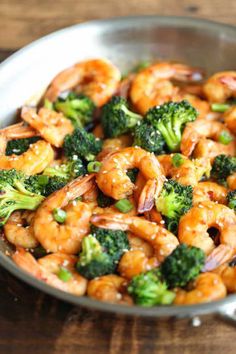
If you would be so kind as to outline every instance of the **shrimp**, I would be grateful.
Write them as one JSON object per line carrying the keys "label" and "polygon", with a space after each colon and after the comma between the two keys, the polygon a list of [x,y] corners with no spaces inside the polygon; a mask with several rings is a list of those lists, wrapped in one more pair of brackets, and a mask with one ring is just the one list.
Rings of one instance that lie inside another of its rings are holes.
{"label": "shrimp", "polygon": [[88,296],[94,299],[101,301],[126,305],[131,305],[133,302],[130,296],[126,293],[127,284],[127,280],[117,275],[112,274],[103,276],[94,279],[89,281],[87,291]]}
{"label": "shrimp", "polygon": [[223,264],[221,266],[214,270],[214,273],[219,274],[221,278],[229,293],[235,293],[236,291],[236,273],[235,260],[234,258],[231,262]]}
{"label": "shrimp", "polygon": [[177,238],[170,232],[164,228],[154,223],[140,217],[134,216],[129,216],[122,214],[116,213],[118,214],[108,214],[92,215],[91,222],[97,226],[102,228],[115,229],[119,229],[132,232],[135,235],[148,242],[154,248],[155,256],[160,263],[177,247],[179,243]]}
{"label": "shrimp", "polygon": [[40,140],[35,143],[30,145],[29,149],[21,155],[16,155],[14,154],[10,156],[0,155],[0,169],[14,169],[22,171],[29,175],[41,173],[54,159],[54,151],[50,144],[42,140]]}
{"label": "shrimp", "polygon": [[236,188],[236,173],[235,173],[231,175],[227,178],[227,183],[228,187],[232,190],[235,190]]}
{"label": "shrimp", "polygon": [[132,137],[129,135],[122,135],[117,138],[107,139],[104,140],[102,150],[97,156],[96,158],[98,161],[102,161],[105,157],[113,153],[129,146],[132,145]]}
{"label": "shrimp", "polygon": [[134,106],[139,113],[144,114],[152,107],[162,104],[169,101],[179,101],[183,99],[183,95],[181,94],[180,89],[172,84],[170,80],[173,79],[181,81],[198,81],[202,79],[202,75],[199,69],[192,68],[186,65],[166,62],[162,62],[150,66],[138,73],[132,82],[130,92],[130,97]]}
{"label": "shrimp", "polygon": [[10,216],[6,223],[3,227],[5,237],[8,241],[16,246],[19,246],[25,248],[34,248],[38,245],[38,241],[35,239],[33,229],[32,223],[34,215],[34,212],[28,211],[23,212],[21,211],[14,211]]}
{"label": "shrimp", "polygon": [[24,126],[24,122],[21,122],[7,127],[0,130],[0,154],[4,156],[7,145],[7,142],[10,140],[20,139],[25,138],[29,138],[37,135],[37,133],[34,129],[29,126]]}
{"label": "shrimp", "polygon": [[119,274],[123,277],[130,280],[135,276],[141,273],[149,270],[159,265],[159,263],[155,257],[148,258],[145,254],[145,253],[140,250],[130,250],[132,251],[125,252],[121,258],[119,262],[118,269]]}
{"label": "shrimp", "polygon": [[58,74],[53,80],[49,86],[44,97],[54,102],[61,92],[73,89],[77,92],[85,94],[93,100],[97,107],[104,105],[116,91],[121,77],[120,72],[110,61],[99,59],[93,59],[80,62]]}
{"label": "shrimp", "polygon": [[236,230],[236,216],[233,210],[223,205],[209,201],[205,201],[196,205],[180,218],[178,233],[178,238],[181,243],[185,243],[189,245],[199,247],[208,255],[216,248],[213,240],[207,231],[212,227],[216,228],[219,233],[219,238],[220,244],[228,246],[229,250],[228,257],[232,257],[232,254],[236,252],[236,240],[235,236]]}
{"label": "shrimp", "polygon": [[236,107],[234,106],[228,110],[224,113],[224,122],[227,127],[232,133],[236,135]]}
{"label": "shrimp", "polygon": [[197,185],[199,178],[200,177],[195,164],[193,163],[195,162],[188,159],[184,156],[182,156],[183,162],[181,166],[177,167],[174,166],[172,160],[173,154],[169,155],[161,155],[157,157],[157,158],[164,170],[164,174],[166,177],[170,177],[182,184],[185,185],[193,185],[191,186]]}
{"label": "shrimp", "polygon": [[225,297],[227,293],[226,288],[220,276],[216,274],[212,273],[205,273],[199,275],[193,283],[193,289],[188,291],[189,290],[177,289],[176,292],[176,296],[174,302],[175,305],[196,304],[200,303],[209,302],[221,299]]}
{"label": "shrimp", "polygon": [[210,138],[216,141],[218,141],[220,134],[224,131],[228,133],[230,133],[229,132],[225,125],[222,123],[215,121],[209,121],[205,119],[199,119],[195,121],[187,123],[187,124],[183,132],[182,137],[180,149],[183,155],[188,156],[190,156],[194,150],[200,139],[205,138]]}
{"label": "shrimp", "polygon": [[24,107],[21,114],[22,119],[32,126],[33,128],[37,130],[44,139],[51,144],[56,147],[60,147],[63,145],[64,139],[67,134],[71,134],[73,132],[74,128],[70,120],[64,117],[62,113],[56,112],[47,108],[41,108],[37,114],[35,109]]}
{"label": "shrimp", "polygon": [[127,169],[138,168],[147,181],[142,191],[138,205],[138,212],[142,212],[151,210],[154,204],[154,197],[159,194],[162,188],[165,177],[164,177],[162,169],[154,154],[149,153],[138,147],[129,147],[114,153],[108,156],[103,160],[101,168],[96,177],[96,181],[99,187],[102,191],[105,194],[119,200],[132,194],[135,187],[126,174]]}
{"label": "shrimp", "polygon": [[227,190],[225,187],[213,182],[207,181],[205,182],[200,182],[194,187],[193,196],[193,204],[195,205],[204,201],[213,200],[211,201],[216,201],[221,204],[226,204],[227,202],[226,198],[227,194]]}
{"label": "shrimp", "polygon": [[222,154],[233,156],[235,155],[235,140],[231,141],[229,144],[225,145],[215,141],[209,139],[201,138],[195,148],[193,156],[198,159],[203,158],[207,156],[211,162],[212,162],[217,155]]}
{"label": "shrimp", "polygon": [[[12,256],[13,261],[21,268],[33,276],[42,281],[46,283],[63,291],[74,294],[74,295],[81,296],[85,294],[87,286],[87,280],[77,273],[74,268],[77,258],[73,256],[60,253],[51,254],[41,258],[37,261],[30,253],[25,251],[23,248],[19,248]],[[66,269],[72,277],[68,281],[64,281],[59,278],[58,275],[61,269]]]}
{"label": "shrimp", "polygon": [[208,101],[213,102],[220,102],[218,103],[224,102],[231,97],[236,97],[236,72],[234,71],[226,71],[224,72],[219,72],[210,77],[203,86],[203,91],[208,100]]}
{"label": "shrimp", "polygon": [[[93,183],[92,181],[93,175],[90,175],[83,178],[78,178],[71,182],[61,189],[55,192],[48,197],[43,202],[35,212],[34,225],[33,223],[35,237],[48,252],[62,252],[68,254],[75,254],[80,250],[82,238],[89,232],[89,222],[91,214],[91,208],[85,203],[74,200],[87,191],[92,187]],[[66,210],[66,218],[63,224],[59,224],[53,217],[53,211],[58,208]]]}
{"label": "shrimp", "polygon": [[129,232],[128,234],[128,238],[130,247],[130,250],[136,251],[137,250],[142,252],[146,257],[150,258],[154,256],[154,250],[152,246],[146,241],[140,238]]}

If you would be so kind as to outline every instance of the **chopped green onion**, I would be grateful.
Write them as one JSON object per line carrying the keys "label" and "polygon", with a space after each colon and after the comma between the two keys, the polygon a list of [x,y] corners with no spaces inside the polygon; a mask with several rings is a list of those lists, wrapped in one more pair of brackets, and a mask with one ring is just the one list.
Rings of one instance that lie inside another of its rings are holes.
{"label": "chopped green onion", "polygon": [[45,99],[44,102],[44,107],[48,109],[53,110],[53,103],[47,99]]}
{"label": "chopped green onion", "polygon": [[172,158],[172,163],[174,166],[175,167],[179,167],[184,163],[184,159],[181,154],[177,153],[173,155]]}
{"label": "chopped green onion", "polygon": [[48,182],[49,180],[49,176],[45,175],[39,175],[38,177],[38,181],[41,186],[45,186]]}
{"label": "chopped green onion", "polygon": [[102,163],[98,161],[92,161],[88,163],[87,167],[87,171],[90,173],[95,173],[99,172],[99,171],[101,167]]}
{"label": "chopped green onion", "polygon": [[56,208],[53,210],[53,214],[54,220],[58,222],[59,223],[64,223],[64,222],[66,219],[67,213],[63,210],[59,208]]}
{"label": "chopped green onion", "polygon": [[214,112],[224,113],[226,111],[230,108],[230,105],[229,104],[221,103],[212,103],[211,106],[211,110]]}
{"label": "chopped green onion", "polygon": [[65,282],[69,281],[72,277],[72,275],[70,271],[63,267],[61,267],[59,272],[58,274],[58,278],[63,281]]}
{"label": "chopped green onion", "polygon": [[140,61],[133,69],[132,72],[137,73],[151,65],[150,61],[146,60],[142,60],[144,61]]}
{"label": "chopped green onion", "polygon": [[228,145],[233,139],[233,138],[229,132],[224,130],[220,133],[220,134],[218,138],[218,141],[223,144],[226,145]]}
{"label": "chopped green onion", "polygon": [[133,204],[127,199],[122,199],[120,200],[114,204],[117,209],[123,213],[127,213],[133,209]]}

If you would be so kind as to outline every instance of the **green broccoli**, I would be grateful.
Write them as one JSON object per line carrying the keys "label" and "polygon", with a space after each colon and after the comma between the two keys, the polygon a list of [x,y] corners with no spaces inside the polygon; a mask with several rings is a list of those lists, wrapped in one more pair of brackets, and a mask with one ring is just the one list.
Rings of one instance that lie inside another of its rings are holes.
{"label": "green broccoli", "polygon": [[232,209],[236,212],[236,190],[232,190],[234,191],[230,191],[227,195],[228,207]]}
{"label": "green broccoli", "polygon": [[213,162],[213,163],[211,171],[211,177],[215,179],[220,183],[225,184],[226,182],[227,177],[236,172],[236,157],[229,156],[227,155],[221,154],[217,156],[216,156]]}
{"label": "green broccoli", "polygon": [[94,138],[96,137],[91,133],[86,132],[86,130],[78,128],[76,128],[72,134],[66,136],[64,141],[63,148],[65,154],[67,158],[72,159],[76,156],[80,158],[85,159],[88,161],[94,160],[96,155],[101,151],[102,147],[102,140],[98,138]]}
{"label": "green broccoli", "polygon": [[79,273],[88,279],[92,279],[99,276],[112,273],[115,271],[116,265],[112,260],[110,256],[105,252],[104,252],[102,247],[98,240],[94,236],[90,235],[83,238],[82,243],[82,250],[79,256],[79,260],[76,265],[76,268]]}
{"label": "green broccoli", "polygon": [[44,186],[43,191],[43,195],[47,197],[48,196],[54,192],[62,188],[67,184],[67,180],[64,178],[56,176],[52,176],[54,177],[49,177],[48,183]]}
{"label": "green broccoli", "polygon": [[132,169],[128,169],[126,173],[127,175],[130,179],[132,183],[135,183],[137,176],[139,172],[139,169],[138,168],[134,168]]}
{"label": "green broccoli", "polygon": [[188,211],[192,207],[193,199],[193,190],[192,186],[185,186],[181,184],[174,180],[170,180],[166,181],[160,194],[156,199],[155,205],[157,210],[163,215],[164,215],[168,230],[176,234],[180,217]]}
{"label": "green broccoli", "polygon": [[27,176],[22,172],[13,169],[9,170],[0,170],[0,226],[4,225],[13,211],[22,209],[31,210],[35,210],[44,199],[44,196],[33,192],[26,187],[28,187],[26,182]]}
{"label": "green broccoli", "polygon": [[20,155],[27,151],[31,144],[33,144],[37,142],[40,138],[41,137],[33,136],[35,137],[27,138],[12,140],[8,141],[5,154],[8,156],[9,156],[13,154],[18,155]]}
{"label": "green broccoli", "polygon": [[157,305],[168,305],[172,303],[175,297],[175,293],[167,289],[167,284],[161,280],[159,268],[155,268],[147,272],[142,273],[134,277],[131,281],[128,287],[128,292],[134,299],[135,303],[142,306],[149,307]]}
{"label": "green broccoli", "polygon": [[160,267],[161,274],[163,278],[170,288],[179,287],[183,287],[190,281],[195,279],[198,275],[203,267],[205,263],[205,255],[203,251],[199,248],[188,246],[184,244],[181,244],[164,260]]}
{"label": "green broccoli", "polygon": [[130,247],[128,239],[126,232],[125,232],[121,230],[114,230],[99,228],[93,225],[91,227],[91,234],[98,240],[101,245],[103,249],[110,257],[115,264],[117,264],[124,252],[130,249]]}
{"label": "green broccoli", "polygon": [[147,151],[152,152],[157,154],[161,154],[164,153],[166,144],[164,139],[161,133],[154,127],[148,122],[144,119],[143,121],[136,125],[134,132],[134,140],[133,145],[135,146],[139,146]]}
{"label": "green broccoli", "polygon": [[182,132],[187,122],[190,122],[195,120],[197,116],[197,112],[195,108],[190,105],[187,101],[184,100],[180,102],[169,102],[162,105],[151,108],[146,114],[145,119],[155,128],[161,133],[170,151],[178,151],[180,146],[182,136]]}
{"label": "green broccoli", "polygon": [[55,176],[59,177],[64,178],[68,181],[72,180],[87,173],[87,169],[84,165],[82,160],[76,156],[76,158],[72,160],[73,159],[69,159],[64,163],[58,166],[52,167],[48,167],[44,170],[43,175],[52,176],[50,177]]}
{"label": "green broccoli", "polygon": [[140,115],[130,111],[128,108],[128,104],[126,100],[119,96],[113,96],[109,102],[103,106],[102,111],[101,123],[103,128],[104,133],[107,138],[112,138],[130,132],[135,126],[142,118]]}
{"label": "green broccoli", "polygon": [[99,190],[97,199],[97,203],[99,207],[104,208],[111,206],[114,202],[114,199],[108,196],[107,196],[104,194]]}
{"label": "green broccoli", "polygon": [[72,122],[74,126],[82,128],[92,122],[94,110],[95,110],[95,106],[92,100],[88,97],[82,94],[78,95],[74,92],[70,92],[66,98],[59,98],[55,101],[54,106],[55,110],[63,113],[65,117],[69,118]]}
{"label": "green broccoli", "polygon": [[27,178],[25,182],[25,185],[27,185],[27,189],[35,193],[40,194],[47,197],[47,196],[60,189],[64,187],[68,182],[68,180],[62,177],[58,176],[37,175],[32,175]]}

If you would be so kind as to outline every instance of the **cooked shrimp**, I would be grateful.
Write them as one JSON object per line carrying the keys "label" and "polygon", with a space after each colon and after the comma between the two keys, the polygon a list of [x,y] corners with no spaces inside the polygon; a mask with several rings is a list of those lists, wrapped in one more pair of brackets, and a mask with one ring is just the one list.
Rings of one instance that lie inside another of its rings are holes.
{"label": "cooked shrimp", "polygon": [[96,177],[97,184],[104,194],[105,194],[119,200],[132,194],[135,187],[126,174],[127,169],[139,168],[144,177],[147,181],[142,191],[138,205],[138,212],[142,212],[151,210],[154,204],[154,197],[160,193],[165,178],[163,174],[162,169],[154,154],[151,154],[138,147],[129,147],[114,153],[108,156],[103,160],[101,168]]}
{"label": "cooked shrimp", "polygon": [[159,263],[155,257],[148,258],[145,254],[145,253],[140,250],[130,250],[132,251],[125,252],[121,258],[119,262],[118,269],[119,274],[123,277],[130,280],[135,276],[141,273],[149,270],[159,265]]}
{"label": "cooked shrimp", "polygon": [[[35,237],[48,252],[62,252],[68,254],[75,254],[80,250],[82,238],[89,232],[89,222],[91,214],[91,208],[85,203],[74,200],[90,189],[93,183],[92,181],[93,175],[82,178],[78,178],[71,182],[61,189],[55,192],[45,199],[45,200],[36,211],[34,221],[34,233]],[[58,208],[64,209],[66,213],[66,218],[63,224],[58,223],[53,216],[53,211]]]}
{"label": "cooked shrimp", "polygon": [[235,293],[236,291],[236,271],[235,260],[234,258],[231,262],[227,263],[226,263],[222,265],[213,271],[216,273],[220,276],[229,293]]}
{"label": "cooked shrimp", "polygon": [[195,205],[204,201],[206,201],[210,200],[215,201],[221,204],[226,204],[227,200],[226,199],[227,193],[227,189],[223,186],[213,182],[207,181],[205,182],[200,182],[194,187],[193,196],[193,204]]}
{"label": "cooked shrimp", "polygon": [[226,288],[220,276],[216,274],[212,273],[205,273],[199,275],[193,283],[193,289],[188,291],[189,290],[177,289],[176,292],[176,296],[174,302],[177,305],[185,305],[196,304],[200,303],[209,302],[221,299],[225,297],[227,293]]}
{"label": "cooked shrimp", "polygon": [[180,149],[183,155],[188,156],[190,156],[194,150],[199,141],[203,138],[210,138],[216,141],[218,141],[220,134],[224,131],[229,133],[229,131],[228,130],[224,124],[216,121],[209,121],[205,119],[200,119],[193,122],[187,123],[182,135],[181,145]]}
{"label": "cooked shrimp", "polygon": [[102,151],[98,154],[96,159],[99,161],[101,161],[107,156],[115,152],[132,145],[132,137],[129,135],[122,135],[117,138],[107,139],[104,140],[103,144]]}
{"label": "cooked shrimp", "polygon": [[131,297],[126,293],[127,280],[117,275],[112,274],[103,276],[94,279],[89,281],[87,291],[88,296],[94,299],[107,302],[121,304],[131,305],[132,301]]}
{"label": "cooked shrimp", "polygon": [[227,183],[228,187],[232,190],[235,190],[236,188],[236,173],[233,174],[227,178]]}
{"label": "cooked shrimp", "polygon": [[135,251],[137,250],[142,252],[146,257],[150,258],[154,256],[154,250],[152,246],[146,241],[140,238],[129,232],[128,234],[128,238],[130,247],[130,250],[134,250]]}
{"label": "cooked shrimp", "polygon": [[99,227],[111,229],[121,229],[125,231],[129,231],[138,237],[150,243],[150,245],[154,248],[155,256],[159,262],[163,261],[179,244],[178,239],[170,232],[164,228],[154,223],[137,216],[129,216],[122,214],[106,214],[96,215],[92,216],[91,221],[94,224]]}
{"label": "cooked shrimp", "polygon": [[223,72],[219,72],[210,77],[206,82],[203,87],[203,91],[205,95],[210,102],[225,102],[228,98],[232,97],[236,97],[236,88],[234,84],[234,80],[236,80],[236,72],[234,71],[227,71]]}
{"label": "cooked shrimp", "polygon": [[184,215],[180,219],[178,232],[178,236],[180,243],[184,243],[201,248],[208,256],[214,249],[216,247],[213,240],[209,235],[208,230],[212,227],[216,228],[219,233],[219,238],[220,244],[226,245],[231,248],[231,252],[229,252],[229,257],[236,252],[236,240],[235,236],[236,230],[236,216],[233,210],[223,205],[209,201],[207,202],[203,202],[198,204],[191,209]]}
{"label": "cooked shrimp", "polygon": [[229,143],[230,144],[225,145],[215,141],[209,139],[203,138],[201,138],[195,148],[193,156],[196,158],[203,158],[207,156],[210,160],[212,162],[217,155],[222,154],[233,156],[235,155],[235,142],[234,140]]}
{"label": "cooked shrimp", "polygon": [[85,94],[93,100],[95,104],[99,107],[106,103],[116,91],[121,77],[120,71],[108,60],[96,59],[92,60],[88,60],[80,62],[58,74],[53,80],[49,86],[44,97],[54,102],[61,92],[73,89],[77,92]]}
{"label": "cooked shrimp", "polygon": [[67,134],[71,134],[74,128],[70,120],[64,117],[62,113],[56,112],[47,108],[41,108],[37,114],[35,109],[23,107],[21,115],[22,119],[30,125],[36,130],[37,130],[44,139],[51,144],[56,147],[60,147],[63,145],[64,139]]}
{"label": "cooked shrimp", "polygon": [[192,68],[186,65],[166,62],[162,62],[150,66],[138,73],[131,84],[130,97],[133,104],[139,113],[144,114],[152,107],[162,104],[169,101],[179,101],[183,99],[183,95],[181,95],[179,88],[173,85],[170,80],[173,79],[181,81],[198,81],[202,79],[202,75],[199,69]]}
{"label": "cooked shrimp", "polygon": [[194,163],[195,162],[188,159],[184,156],[182,156],[183,160],[183,162],[181,166],[177,167],[174,166],[172,160],[173,154],[169,155],[161,155],[157,157],[157,158],[164,170],[164,173],[166,177],[170,177],[174,179],[180,183],[184,185],[193,185],[191,186],[197,185],[200,175],[199,177],[199,172]]}
{"label": "cooked shrimp", "polygon": [[206,101],[194,95],[190,94],[183,94],[182,99],[184,99],[186,100],[197,110],[198,114],[197,119],[209,118],[209,114],[212,113],[210,109],[210,104]]}
{"label": "cooked shrimp", "polygon": [[37,133],[34,129],[29,126],[24,126],[24,122],[21,122],[7,127],[0,130],[0,154],[5,154],[5,151],[7,146],[7,142],[10,140],[20,139],[25,138],[29,138],[37,135]]}
{"label": "cooked shrimp", "polygon": [[34,216],[34,212],[28,211],[23,212],[21,211],[14,211],[10,216],[6,223],[3,227],[5,237],[8,241],[16,246],[19,246],[25,248],[34,248],[38,245],[38,241],[35,239],[33,230],[32,221]]}
{"label": "cooked shrimp", "polygon": [[13,169],[20,170],[24,172],[29,175],[41,173],[54,159],[54,151],[50,144],[42,140],[40,140],[35,143],[30,145],[29,149],[21,155],[16,155],[6,156],[4,155],[0,156],[0,169]]}
{"label": "cooked shrimp", "polygon": [[224,121],[226,125],[231,132],[236,135],[236,106],[234,106],[228,110],[224,113]]}
{"label": "cooked shrimp", "polygon": [[[76,257],[60,253],[56,253],[40,258],[37,262],[35,259],[30,253],[25,251],[23,248],[19,248],[13,255],[12,258],[16,264],[24,270],[32,275],[38,279],[47,283],[48,284],[61,290],[79,296],[85,295],[87,284],[87,280],[80,275],[76,272],[74,267],[77,260]],[[61,269],[67,270],[72,277],[66,281],[61,280],[58,276]]]}

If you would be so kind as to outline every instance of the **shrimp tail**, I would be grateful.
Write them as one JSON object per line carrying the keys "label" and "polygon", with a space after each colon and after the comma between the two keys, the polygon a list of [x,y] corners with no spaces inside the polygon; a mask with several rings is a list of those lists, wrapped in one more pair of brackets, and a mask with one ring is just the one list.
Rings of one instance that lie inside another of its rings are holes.
{"label": "shrimp tail", "polygon": [[209,254],[207,258],[203,269],[201,270],[204,272],[208,272],[213,270],[231,259],[233,255],[233,250],[230,246],[223,244],[222,244],[217,247]]}
{"label": "shrimp tail", "polygon": [[138,203],[138,213],[143,213],[152,209],[154,205],[154,198],[156,194],[157,188],[157,181],[155,180],[149,180],[145,185],[140,195]]}
{"label": "shrimp tail", "polygon": [[231,90],[236,90],[236,78],[231,76],[224,76],[220,78],[220,82],[224,84]]}
{"label": "shrimp tail", "polygon": [[29,273],[33,276],[39,279],[43,280],[44,277],[43,276],[41,269],[39,265],[35,259],[30,253],[25,251],[25,249],[21,247],[17,247],[16,251],[15,252],[12,256],[13,261],[21,268],[25,271]]}
{"label": "shrimp tail", "polygon": [[123,214],[104,214],[106,213],[102,214],[93,215],[90,220],[92,224],[93,224],[98,227],[103,228],[107,228],[115,230],[120,229],[118,230],[127,231],[128,229],[129,223],[127,219],[127,222],[126,222]]}

